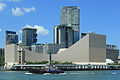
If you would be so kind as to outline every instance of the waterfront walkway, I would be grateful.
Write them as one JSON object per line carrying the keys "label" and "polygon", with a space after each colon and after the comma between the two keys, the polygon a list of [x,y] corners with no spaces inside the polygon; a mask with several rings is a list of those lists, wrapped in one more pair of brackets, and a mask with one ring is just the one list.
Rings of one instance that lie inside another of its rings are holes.
{"label": "waterfront walkway", "polygon": [[[56,65],[59,69],[65,71],[69,71],[82,70],[120,70],[120,66],[108,65]],[[15,70],[22,70],[35,69],[40,69],[46,66],[47,65],[14,65],[12,69]]]}

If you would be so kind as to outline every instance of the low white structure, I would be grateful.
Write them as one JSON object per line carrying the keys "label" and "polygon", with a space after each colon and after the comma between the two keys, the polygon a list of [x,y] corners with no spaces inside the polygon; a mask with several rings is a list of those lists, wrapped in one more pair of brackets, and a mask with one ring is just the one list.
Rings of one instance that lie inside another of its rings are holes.
{"label": "low white structure", "polygon": [[106,59],[106,63],[108,64],[109,63],[113,63],[115,62],[110,59]]}

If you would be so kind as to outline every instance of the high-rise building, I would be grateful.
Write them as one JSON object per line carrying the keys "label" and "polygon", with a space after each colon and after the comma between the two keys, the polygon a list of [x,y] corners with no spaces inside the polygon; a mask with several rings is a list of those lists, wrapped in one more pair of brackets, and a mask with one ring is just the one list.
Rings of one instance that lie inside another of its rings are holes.
{"label": "high-rise building", "polygon": [[79,29],[80,19],[79,21],[80,15],[79,16],[80,12],[80,11],[79,7],[73,6],[65,6],[61,8],[61,25],[65,25],[70,26],[74,29],[74,43],[76,43],[79,39]]}
{"label": "high-rise building", "polygon": [[37,40],[37,32],[36,34],[37,29],[33,28],[25,28],[23,29],[22,30],[22,43],[23,47],[28,47],[32,45],[32,44],[36,44]]}
{"label": "high-rise building", "polygon": [[62,47],[60,48],[67,48],[71,46],[74,42],[74,31],[72,27],[64,25],[58,25],[54,27],[54,44],[58,44]]}
{"label": "high-rise building", "polygon": [[12,31],[6,31],[6,45],[13,44],[18,44],[18,34],[17,36],[16,32]]}

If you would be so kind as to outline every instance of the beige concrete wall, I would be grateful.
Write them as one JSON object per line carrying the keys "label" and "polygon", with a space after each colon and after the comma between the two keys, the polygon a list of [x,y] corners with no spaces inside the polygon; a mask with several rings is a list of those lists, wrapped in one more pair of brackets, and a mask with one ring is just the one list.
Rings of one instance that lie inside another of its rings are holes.
{"label": "beige concrete wall", "polygon": [[72,62],[88,62],[89,60],[89,35],[86,36],[76,43],[66,50],[60,53],[53,55],[52,56],[53,60],[58,61],[66,62],[64,61]]}
{"label": "beige concrete wall", "polygon": [[25,61],[29,62],[27,61],[34,62],[47,61],[48,61],[49,57],[47,54],[41,54],[37,53],[27,50],[25,50]]}
{"label": "beige concrete wall", "polygon": [[106,62],[106,37],[105,35],[101,35],[92,33],[90,33],[88,34],[79,41],[72,46],[66,50],[60,53],[53,55],[52,56],[53,60],[58,61],[59,61],[66,62],[64,61],[72,62],[78,64],[97,64],[101,65],[99,64],[103,65],[104,64],[105,66]]}
{"label": "beige concrete wall", "polygon": [[89,34],[89,58],[90,62],[106,62],[106,36],[97,34],[93,34],[89,33],[88,36]]}
{"label": "beige concrete wall", "polygon": [[9,68],[10,68],[10,66],[14,65],[12,64],[17,64],[18,63],[18,59],[17,55],[18,57],[17,50],[17,45],[13,44],[9,45],[6,45],[5,48],[5,66]]}

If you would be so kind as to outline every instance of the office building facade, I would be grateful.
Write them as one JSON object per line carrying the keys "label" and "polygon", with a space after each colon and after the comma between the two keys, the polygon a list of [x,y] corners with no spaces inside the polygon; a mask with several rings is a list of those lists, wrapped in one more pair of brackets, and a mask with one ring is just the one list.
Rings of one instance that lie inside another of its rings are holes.
{"label": "office building facade", "polygon": [[18,34],[17,36],[16,32],[12,31],[6,31],[6,45],[13,44],[18,44]]}
{"label": "office building facade", "polygon": [[54,44],[48,43],[50,44],[40,44],[32,45],[31,47],[31,51],[35,53],[44,54],[55,54],[59,51],[60,47],[60,45],[58,44]]}
{"label": "office building facade", "polygon": [[43,47],[43,53],[46,54],[57,54],[58,50],[59,52],[60,46],[59,44],[45,44]]}
{"label": "office building facade", "polygon": [[35,44],[31,46],[31,51],[42,54],[43,52],[43,48],[44,44]]}
{"label": "office building facade", "polygon": [[74,42],[74,31],[72,27],[64,25],[58,25],[54,27],[54,44],[58,44],[62,47],[60,48],[67,48],[71,46]]}
{"label": "office building facade", "polygon": [[106,57],[107,59],[111,59],[111,60],[115,62],[113,63],[118,63],[119,50],[116,45],[106,44]]}
{"label": "office building facade", "polygon": [[80,19],[80,14],[79,16],[80,12],[80,11],[79,7],[73,6],[65,6],[61,8],[61,18],[60,22],[61,20],[61,25],[65,25],[70,26],[74,29],[74,43],[76,43],[79,39],[79,33],[80,29],[79,31]]}
{"label": "office building facade", "polygon": [[37,40],[37,32],[36,34],[37,29],[33,28],[26,28],[22,29],[22,43],[23,47],[31,46],[32,44],[36,44]]}

